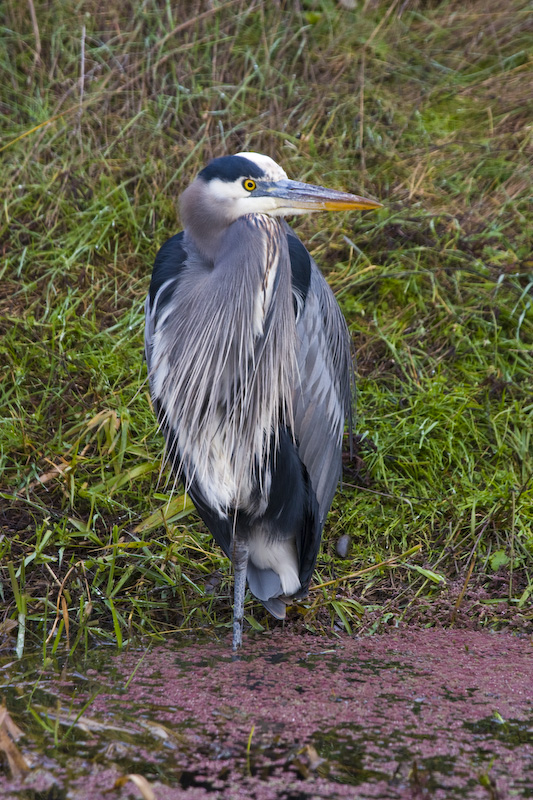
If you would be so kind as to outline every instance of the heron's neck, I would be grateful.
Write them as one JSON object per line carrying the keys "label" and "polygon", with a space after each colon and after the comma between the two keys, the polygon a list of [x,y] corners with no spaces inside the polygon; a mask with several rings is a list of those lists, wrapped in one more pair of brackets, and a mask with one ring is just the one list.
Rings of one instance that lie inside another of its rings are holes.
{"label": "heron's neck", "polygon": [[194,181],[182,194],[180,202],[182,222],[188,234],[201,254],[211,262],[215,262],[219,253],[226,230],[234,220],[229,217],[226,209],[222,203],[214,207],[208,203],[202,185]]}

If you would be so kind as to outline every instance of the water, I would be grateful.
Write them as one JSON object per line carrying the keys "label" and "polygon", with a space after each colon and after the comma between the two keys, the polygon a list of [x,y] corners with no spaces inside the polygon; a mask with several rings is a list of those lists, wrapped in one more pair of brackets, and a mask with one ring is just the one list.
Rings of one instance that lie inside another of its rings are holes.
{"label": "water", "polygon": [[84,663],[50,662],[44,670],[38,658],[23,661],[1,660],[2,692],[9,714],[25,734],[16,744],[31,768],[23,774],[11,776],[7,762],[0,772],[0,797],[10,800],[103,800],[147,796],[152,792],[156,800],[238,798],[301,800],[305,798],[408,798],[435,799],[533,797],[533,658],[530,640],[505,634],[460,631],[414,630],[358,639],[325,639],[277,632],[269,636],[248,636],[238,660],[232,658],[228,641],[178,642],[119,653],[99,648]]}

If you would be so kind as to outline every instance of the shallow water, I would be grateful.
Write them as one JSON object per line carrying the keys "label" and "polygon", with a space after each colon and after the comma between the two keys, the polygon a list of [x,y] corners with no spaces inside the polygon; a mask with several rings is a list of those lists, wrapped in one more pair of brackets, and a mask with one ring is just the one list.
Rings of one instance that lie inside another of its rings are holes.
{"label": "shallow water", "polygon": [[[142,775],[157,800],[237,798],[300,800],[307,798],[402,798],[432,799],[533,797],[533,650],[531,640],[502,633],[425,630],[407,630],[374,637],[327,639],[276,632],[270,636],[247,637],[237,660],[232,658],[228,641],[207,640],[194,644],[172,643],[118,654],[98,649],[85,664],[39,672],[17,664],[3,665],[3,691],[10,714],[27,735],[17,743],[32,767],[23,780],[0,776],[0,797],[39,800],[128,798],[143,796],[128,774]],[[27,711],[31,705],[41,724]]]}

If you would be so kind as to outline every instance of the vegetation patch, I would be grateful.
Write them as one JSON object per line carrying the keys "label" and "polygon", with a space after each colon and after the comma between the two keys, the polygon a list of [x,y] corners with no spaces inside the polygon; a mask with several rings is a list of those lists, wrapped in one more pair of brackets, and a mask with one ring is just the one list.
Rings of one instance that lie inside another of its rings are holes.
{"label": "vegetation patch", "polygon": [[[150,404],[142,355],[143,307],[155,252],[180,227],[175,200],[209,158],[246,149],[267,153],[281,163],[291,177],[377,197],[385,204],[379,213],[312,216],[293,225],[335,290],[353,334],[358,386],[356,438],[346,449],[344,486],[330,515],[309,600],[293,608],[288,624],[298,630],[377,630],[407,622],[532,630],[533,483],[533,289],[531,235],[531,13],[525,0],[424,3],[368,0],[352,9],[332,0],[285,4],[230,0],[216,4],[190,0],[175,7],[152,0],[139,4],[84,2],[22,6],[10,0],[1,9],[0,57],[4,74],[1,102],[0,333],[0,593],[5,647],[75,650],[106,642],[205,628],[223,633],[231,625],[231,568],[161,464],[162,442]],[[276,624],[248,599],[248,623],[259,631]]]}

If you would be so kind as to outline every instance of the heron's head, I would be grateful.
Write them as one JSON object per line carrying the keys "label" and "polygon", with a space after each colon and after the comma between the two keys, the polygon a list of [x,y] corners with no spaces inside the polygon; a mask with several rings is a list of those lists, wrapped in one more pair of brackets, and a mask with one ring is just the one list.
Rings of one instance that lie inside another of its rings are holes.
{"label": "heron's head", "polygon": [[266,214],[274,216],[287,216],[325,210],[373,209],[380,208],[380,203],[360,196],[288,179],[284,170],[268,156],[250,152],[245,152],[234,155],[220,157],[213,160],[201,171],[193,182],[182,194],[180,204],[183,223],[201,246],[201,239],[208,240],[240,217],[249,214]]}

